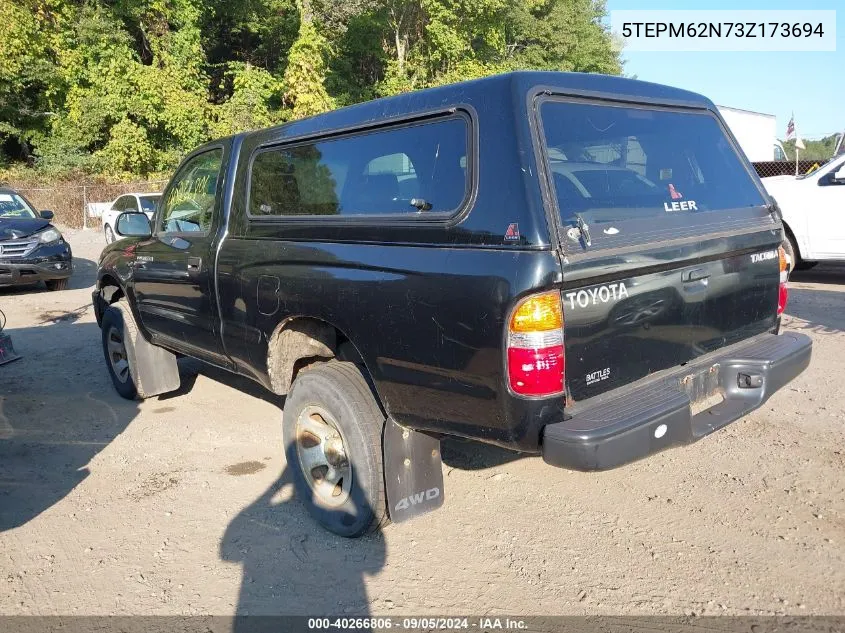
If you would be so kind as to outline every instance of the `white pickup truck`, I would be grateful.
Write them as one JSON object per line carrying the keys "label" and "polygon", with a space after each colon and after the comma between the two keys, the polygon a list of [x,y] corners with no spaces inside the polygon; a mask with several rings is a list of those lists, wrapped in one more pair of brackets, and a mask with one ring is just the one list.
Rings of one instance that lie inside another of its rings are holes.
{"label": "white pickup truck", "polygon": [[845,154],[833,159],[810,174],[801,176],[780,176],[762,179],[767,190],[777,201],[782,211],[785,234],[784,246],[793,263],[793,269],[807,269],[822,261],[845,261]]}

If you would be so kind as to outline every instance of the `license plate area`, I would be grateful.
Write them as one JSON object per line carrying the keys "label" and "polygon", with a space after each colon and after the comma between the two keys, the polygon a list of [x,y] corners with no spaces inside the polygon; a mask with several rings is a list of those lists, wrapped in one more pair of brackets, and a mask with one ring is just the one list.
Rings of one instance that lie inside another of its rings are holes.
{"label": "license plate area", "polygon": [[720,385],[720,364],[715,364],[706,368],[684,375],[680,381],[680,386],[690,398],[692,415],[694,416],[715,406],[724,401],[725,395]]}

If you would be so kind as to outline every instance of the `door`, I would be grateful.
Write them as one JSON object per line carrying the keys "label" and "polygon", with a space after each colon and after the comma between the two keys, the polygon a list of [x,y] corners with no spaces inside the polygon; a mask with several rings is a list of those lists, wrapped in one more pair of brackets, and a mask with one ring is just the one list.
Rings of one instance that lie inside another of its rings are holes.
{"label": "door", "polygon": [[778,232],[760,189],[715,115],[711,111],[584,101],[552,97],[544,99],[539,107],[547,168],[565,261],[562,293],[565,329],[566,379],[570,396],[577,402],[645,377],[657,371],[679,366],[717,349],[775,328],[779,285]]}
{"label": "door", "polygon": [[224,359],[218,331],[218,315],[213,273],[217,229],[220,224],[223,148],[218,147],[196,154],[185,161],[165,192],[154,220],[152,240],[136,247],[135,290],[141,319],[145,327],[165,344],[218,363]]}
{"label": "door", "polygon": [[[808,206],[807,210],[809,235],[808,236],[813,257],[821,259],[845,259],[845,172],[845,160],[838,160],[819,176],[816,183],[807,183],[808,195],[806,199]],[[837,179],[837,174],[844,176]]]}

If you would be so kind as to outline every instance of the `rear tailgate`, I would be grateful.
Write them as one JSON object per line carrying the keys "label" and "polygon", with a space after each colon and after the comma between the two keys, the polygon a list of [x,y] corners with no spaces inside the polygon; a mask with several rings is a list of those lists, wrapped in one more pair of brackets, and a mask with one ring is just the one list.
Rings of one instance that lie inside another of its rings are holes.
{"label": "rear tailgate", "polygon": [[545,96],[538,103],[543,149],[564,262],[563,296],[567,394],[570,401],[581,401],[670,367],[682,365],[702,355],[777,327],[780,231],[757,180],[712,110],[597,102]]}

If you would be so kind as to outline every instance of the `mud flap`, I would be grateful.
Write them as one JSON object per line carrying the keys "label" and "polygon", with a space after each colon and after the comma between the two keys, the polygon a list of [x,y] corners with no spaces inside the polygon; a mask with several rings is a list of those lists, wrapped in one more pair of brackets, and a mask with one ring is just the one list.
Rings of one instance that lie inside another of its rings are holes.
{"label": "mud flap", "polygon": [[442,465],[439,440],[429,435],[403,427],[389,418],[384,428],[383,449],[384,474],[390,519],[395,523],[399,523],[439,508],[444,500]]}
{"label": "mud flap", "polygon": [[11,337],[9,335],[5,334],[0,331],[0,365],[8,363],[21,358],[20,354],[17,354],[12,343]]}
{"label": "mud flap", "polygon": [[[136,369],[136,387],[140,396],[146,398],[177,390],[180,386],[180,378],[176,358],[173,353],[165,349],[147,342],[136,329],[133,339],[134,345],[126,345],[126,351],[130,366]],[[128,329],[124,327],[124,336],[131,335]]]}

